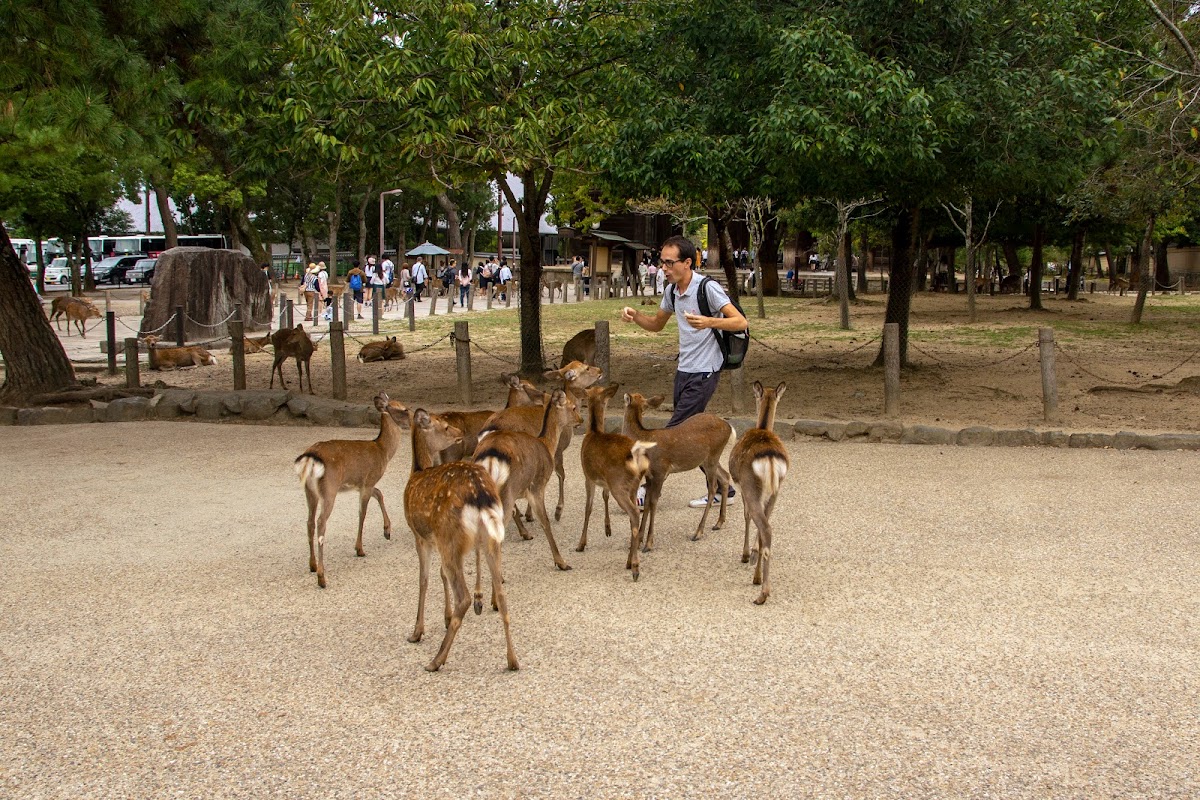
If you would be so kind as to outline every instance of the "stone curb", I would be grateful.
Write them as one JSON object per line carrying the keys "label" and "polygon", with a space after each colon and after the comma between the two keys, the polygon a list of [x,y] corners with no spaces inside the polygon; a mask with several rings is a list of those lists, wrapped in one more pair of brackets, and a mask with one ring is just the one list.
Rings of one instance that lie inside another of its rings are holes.
{"label": "stone curb", "polygon": [[[149,398],[125,398],[106,403],[94,401],[87,406],[28,408],[0,407],[0,426],[68,424],[149,420],[197,420],[219,422],[373,428],[379,424],[379,413],[374,407],[282,390],[210,391],[167,389]],[[1070,433],[1058,430],[998,429],[978,425],[955,429],[885,420],[828,421],[802,419],[776,422],[775,430],[782,438],[792,440],[821,440],[833,442],[885,442],[905,444],[973,447],[984,446],[1136,449],[1157,450],[1200,450],[1200,434],[1181,433],[1147,434],[1125,431],[1114,433]],[[726,418],[738,437],[754,423],[747,417]],[[623,417],[609,414],[606,419],[607,431],[620,431]],[[665,418],[646,421],[661,425]]]}

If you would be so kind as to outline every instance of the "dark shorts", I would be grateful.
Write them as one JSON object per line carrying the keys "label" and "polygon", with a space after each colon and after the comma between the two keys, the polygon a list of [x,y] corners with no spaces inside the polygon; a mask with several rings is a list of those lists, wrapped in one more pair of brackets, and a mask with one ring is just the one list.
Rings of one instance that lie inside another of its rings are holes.
{"label": "dark shorts", "polygon": [[720,372],[702,373],[687,373],[676,371],[675,376],[673,398],[674,412],[666,427],[673,427],[691,417],[704,412],[708,403],[716,391],[719,382]]}
{"label": "dark shorts", "polygon": [[363,303],[363,289],[358,289],[356,290],[352,290],[354,302],[359,303]]}

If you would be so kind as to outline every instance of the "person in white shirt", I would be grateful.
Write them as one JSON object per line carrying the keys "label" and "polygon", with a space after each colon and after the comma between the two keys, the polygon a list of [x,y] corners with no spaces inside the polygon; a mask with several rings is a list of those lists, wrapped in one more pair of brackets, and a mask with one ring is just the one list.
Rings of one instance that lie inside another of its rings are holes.
{"label": "person in white shirt", "polygon": [[421,257],[419,255],[410,272],[410,276],[414,289],[414,298],[416,302],[420,302],[428,279],[428,273]]}
{"label": "person in white shirt", "polygon": [[395,274],[395,265],[390,259],[385,257],[380,265],[383,287],[390,287],[394,280]]}
{"label": "person in white shirt", "polygon": [[498,279],[501,286],[502,294],[501,300],[508,301],[507,295],[509,282],[512,280],[512,271],[506,261],[501,267],[499,271]]}

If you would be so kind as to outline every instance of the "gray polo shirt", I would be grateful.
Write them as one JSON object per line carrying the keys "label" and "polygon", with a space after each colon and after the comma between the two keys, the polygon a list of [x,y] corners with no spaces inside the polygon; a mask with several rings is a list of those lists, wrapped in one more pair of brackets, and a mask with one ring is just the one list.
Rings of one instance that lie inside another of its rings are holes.
{"label": "gray polo shirt", "polygon": [[[709,373],[719,371],[723,365],[724,359],[712,329],[697,329],[687,322],[684,313],[701,314],[698,299],[698,289],[703,279],[699,273],[694,273],[686,292],[681,293],[673,286],[664,293],[659,309],[674,313],[679,330],[679,356],[677,371],[687,373]],[[707,283],[708,304],[713,316],[718,317],[725,316],[719,310],[732,301],[716,279]]]}

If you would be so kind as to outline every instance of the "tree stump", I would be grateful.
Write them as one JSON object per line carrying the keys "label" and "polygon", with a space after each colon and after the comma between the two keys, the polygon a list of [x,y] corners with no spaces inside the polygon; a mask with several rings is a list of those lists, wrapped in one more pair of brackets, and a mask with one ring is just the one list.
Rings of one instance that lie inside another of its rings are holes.
{"label": "tree stump", "polygon": [[154,270],[151,298],[146,307],[141,330],[142,334],[154,331],[165,324],[179,305],[185,307],[185,337],[191,341],[212,339],[226,335],[225,321],[233,312],[236,304],[241,303],[246,332],[268,330],[271,325],[272,310],[267,278],[251,257],[238,251],[195,247],[177,247],[166,251],[159,257]]}

